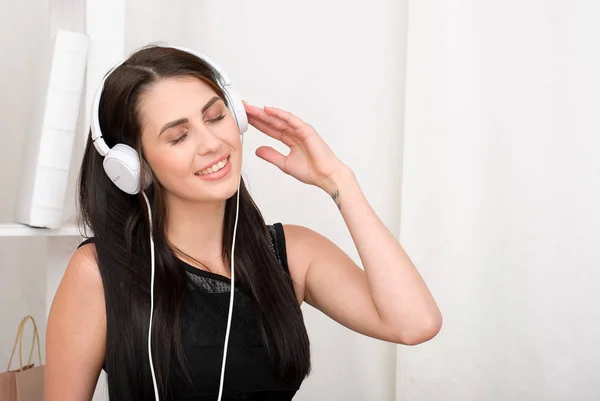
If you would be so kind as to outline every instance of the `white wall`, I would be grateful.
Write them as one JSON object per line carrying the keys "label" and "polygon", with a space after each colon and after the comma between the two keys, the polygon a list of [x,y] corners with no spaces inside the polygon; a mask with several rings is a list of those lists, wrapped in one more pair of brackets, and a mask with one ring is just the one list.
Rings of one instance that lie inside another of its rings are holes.
{"label": "white wall", "polygon": [[409,18],[406,117],[402,211],[402,243],[426,276],[444,315],[444,327],[435,341],[416,348],[399,348],[398,399],[409,401],[542,400],[600,400],[600,314],[598,291],[600,280],[599,234],[600,220],[600,123],[597,116],[600,109],[600,49],[597,45],[600,5],[595,1],[514,1],[452,2],[425,0],[411,2]]}
{"label": "white wall", "polygon": [[[84,5],[82,0],[24,0],[18,1],[0,0],[2,19],[0,34],[5,40],[0,41],[0,52],[2,59],[0,66],[0,120],[3,126],[0,136],[4,150],[0,162],[0,227],[12,221],[26,138],[33,106],[40,103],[34,102],[34,97],[40,94],[39,70],[44,67],[41,61],[43,54],[50,49],[51,39],[58,28],[82,32],[84,23],[83,16]],[[45,340],[46,318],[52,297],[65,268],[69,257],[80,240],[75,236],[11,236],[6,234],[9,230],[0,230],[0,323],[0,372],[6,369],[20,320],[26,315],[33,315],[38,326],[41,345],[42,361],[45,361]],[[82,138],[78,138],[74,152],[63,216],[64,224],[74,221],[75,203],[75,180],[81,156]],[[32,337],[32,325],[28,323],[23,344],[24,357],[27,358]],[[11,368],[18,368],[18,358],[13,360]],[[78,125],[83,129],[83,121]]]}
{"label": "white wall", "polygon": [[[0,9],[2,13],[2,22],[0,26],[0,37],[9,39],[0,40],[0,53],[2,57],[0,64],[0,121],[3,127],[0,133],[3,151],[0,160],[0,223],[11,221],[18,179],[21,157],[28,126],[28,106],[36,92],[34,79],[37,64],[39,57],[39,49],[49,43],[47,35],[49,28],[49,0],[26,0],[15,2],[0,0]],[[30,314],[34,316],[41,335],[45,330],[45,297],[46,275],[43,257],[43,252],[31,252],[37,249],[44,249],[45,242],[44,238],[0,238],[0,371],[6,370],[19,322],[23,316]],[[24,344],[31,344],[31,325],[29,325]],[[11,366],[15,368],[15,360]]]}
{"label": "white wall", "polygon": [[2,157],[3,167],[0,171],[0,221],[10,221],[12,217],[12,210],[17,186],[18,176],[15,172],[15,168],[7,168],[11,165],[20,168],[21,150],[25,142],[28,124],[28,110],[27,105],[32,103],[33,97],[36,93],[35,82],[31,78],[35,76],[36,67],[40,60],[39,49],[48,43],[49,22],[49,0],[25,0],[18,2],[14,2],[7,0],[0,0],[0,8],[2,12],[2,22],[0,26],[0,36],[5,39],[0,41],[0,52],[2,59],[0,66],[0,120],[3,126],[2,134],[3,149],[13,151],[4,151]]}
{"label": "white wall", "polygon": [[[252,103],[272,105],[290,110],[315,126],[339,157],[353,168],[368,198],[383,220],[394,232],[398,232],[399,210],[406,3],[397,1],[381,0],[366,3],[307,1],[296,3],[260,0],[256,1],[154,2],[150,8],[144,0],[129,0],[127,4],[126,52],[152,41],[165,41],[192,47],[209,55],[228,71],[242,97]],[[297,395],[298,400],[394,400],[395,347],[352,333],[306,305],[304,311],[312,343],[314,371]],[[306,225],[328,236],[358,261],[351,239],[335,205],[326,194],[298,182],[254,156],[254,150],[260,145],[274,142],[252,128],[245,138],[244,173],[254,197],[268,220]]]}

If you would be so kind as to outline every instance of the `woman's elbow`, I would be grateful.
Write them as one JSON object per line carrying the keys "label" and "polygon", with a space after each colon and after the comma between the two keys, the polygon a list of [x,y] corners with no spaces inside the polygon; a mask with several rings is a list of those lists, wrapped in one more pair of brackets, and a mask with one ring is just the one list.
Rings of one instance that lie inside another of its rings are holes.
{"label": "woman's elbow", "polygon": [[443,321],[441,314],[438,313],[435,317],[433,317],[413,328],[410,331],[402,333],[399,337],[399,343],[411,346],[419,345],[432,339],[439,333],[442,327]]}

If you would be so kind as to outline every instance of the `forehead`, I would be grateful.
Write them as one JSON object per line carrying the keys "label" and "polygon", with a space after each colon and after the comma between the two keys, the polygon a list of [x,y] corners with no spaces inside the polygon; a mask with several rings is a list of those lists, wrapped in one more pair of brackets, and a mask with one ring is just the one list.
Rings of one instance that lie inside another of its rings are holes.
{"label": "forehead", "polygon": [[204,105],[208,101],[218,93],[207,83],[198,78],[192,77],[175,77],[162,79],[155,83],[141,95],[139,106],[140,116],[145,125],[154,125],[163,124],[170,121],[181,118],[185,118],[192,114],[197,114]]}

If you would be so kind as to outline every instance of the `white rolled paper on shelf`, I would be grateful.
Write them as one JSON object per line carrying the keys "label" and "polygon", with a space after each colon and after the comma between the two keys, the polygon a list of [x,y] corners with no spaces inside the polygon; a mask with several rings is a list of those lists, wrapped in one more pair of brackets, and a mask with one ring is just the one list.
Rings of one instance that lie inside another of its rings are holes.
{"label": "white rolled paper on shelf", "polygon": [[13,221],[35,227],[58,228],[61,223],[71,160],[84,83],[89,40],[85,34],[59,30],[53,39],[50,55],[42,58],[43,77],[36,101],[31,108],[31,116],[20,177]]}

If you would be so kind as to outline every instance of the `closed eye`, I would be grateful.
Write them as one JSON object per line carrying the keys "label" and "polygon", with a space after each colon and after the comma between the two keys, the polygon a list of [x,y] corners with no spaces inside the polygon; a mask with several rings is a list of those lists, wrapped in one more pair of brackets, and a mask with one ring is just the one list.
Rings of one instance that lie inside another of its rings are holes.
{"label": "closed eye", "polygon": [[213,124],[211,123],[215,123],[223,119],[225,116],[226,115],[222,114],[213,119],[207,120],[207,122]]}
{"label": "closed eye", "polygon": [[172,141],[170,141],[172,145],[175,145],[181,142],[187,137],[188,133],[188,131],[185,131],[180,137]]}

